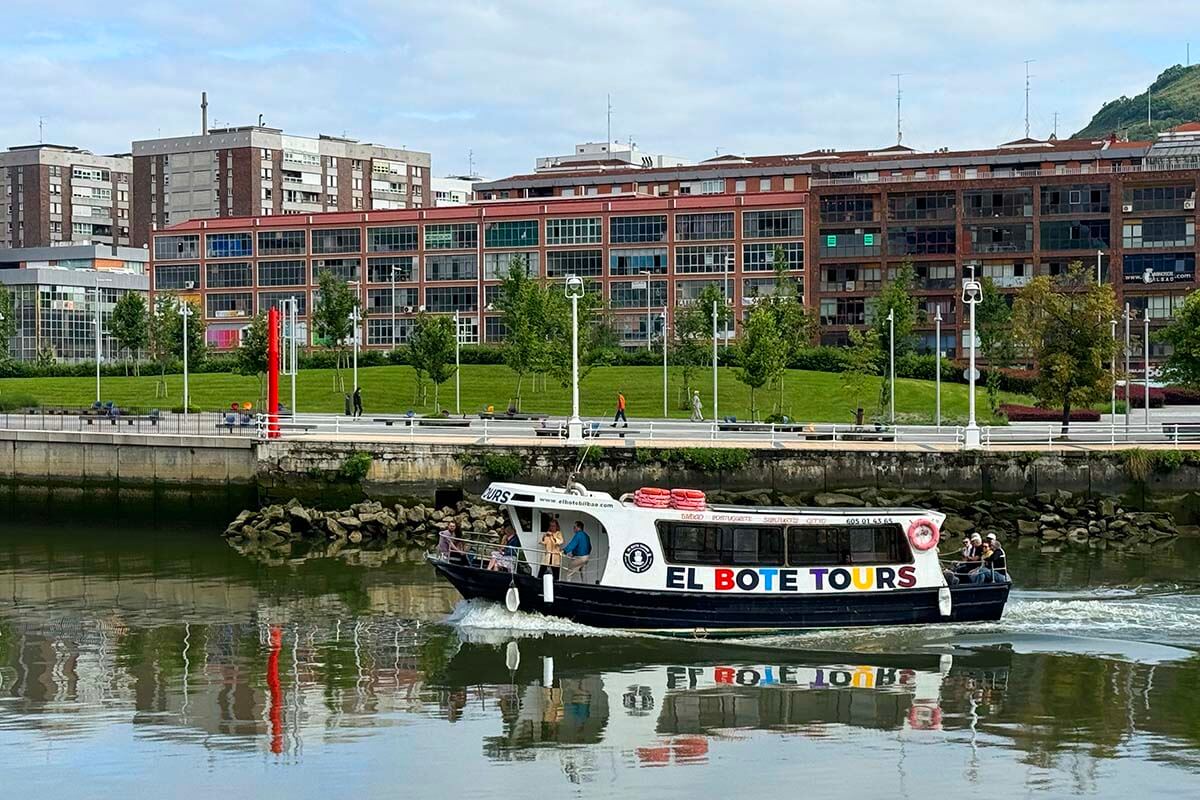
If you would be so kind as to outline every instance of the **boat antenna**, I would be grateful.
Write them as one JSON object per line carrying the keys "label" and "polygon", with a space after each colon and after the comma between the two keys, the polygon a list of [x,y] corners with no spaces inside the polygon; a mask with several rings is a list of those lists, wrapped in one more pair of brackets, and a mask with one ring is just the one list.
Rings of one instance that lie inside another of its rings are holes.
{"label": "boat antenna", "polygon": [[584,446],[580,452],[578,460],[574,468],[570,473],[566,482],[566,487],[568,490],[577,485],[575,479],[577,474],[581,471],[583,463],[593,445],[589,444]]}

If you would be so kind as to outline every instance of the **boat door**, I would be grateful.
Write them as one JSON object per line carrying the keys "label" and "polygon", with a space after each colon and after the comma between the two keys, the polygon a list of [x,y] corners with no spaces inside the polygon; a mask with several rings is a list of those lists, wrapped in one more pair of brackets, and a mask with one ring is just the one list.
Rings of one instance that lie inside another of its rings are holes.
{"label": "boat door", "polygon": [[585,512],[552,508],[533,508],[530,522],[534,531],[528,546],[536,549],[543,555],[541,563],[545,563],[542,539],[555,522],[562,534],[563,548],[573,539],[576,522],[581,522],[592,551],[585,559],[578,559],[563,555],[558,581],[594,584],[601,582],[609,551],[609,537],[606,529],[596,517]]}

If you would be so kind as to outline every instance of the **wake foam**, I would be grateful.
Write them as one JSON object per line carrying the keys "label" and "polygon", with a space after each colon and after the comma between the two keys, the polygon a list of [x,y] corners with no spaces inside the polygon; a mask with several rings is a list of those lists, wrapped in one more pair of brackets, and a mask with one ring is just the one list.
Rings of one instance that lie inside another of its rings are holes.
{"label": "wake foam", "polygon": [[502,634],[505,639],[516,638],[534,638],[546,635],[595,636],[622,636],[622,632],[591,627],[560,618],[533,612],[511,612],[501,604],[476,599],[460,601],[446,619],[446,623],[457,628],[471,640],[492,638],[487,634]]}

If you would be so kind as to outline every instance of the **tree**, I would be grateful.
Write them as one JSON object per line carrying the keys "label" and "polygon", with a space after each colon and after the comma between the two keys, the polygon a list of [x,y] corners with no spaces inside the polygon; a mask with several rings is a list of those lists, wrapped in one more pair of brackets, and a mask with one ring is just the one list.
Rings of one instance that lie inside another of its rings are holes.
{"label": "tree", "polygon": [[708,314],[699,303],[676,307],[670,355],[672,364],[679,366],[682,371],[684,394],[680,407],[689,408],[693,389],[692,380],[697,370],[710,362],[712,329],[711,320],[711,303],[708,307]]}
{"label": "tree", "polygon": [[749,387],[751,403],[751,420],[757,420],[756,391],[771,382],[779,381],[787,365],[785,344],[778,328],[775,316],[771,309],[765,306],[757,306],[752,310],[744,327],[743,335],[738,345],[741,365],[737,371],[738,380]]}
{"label": "tree", "polygon": [[1033,393],[1044,406],[1062,408],[1062,432],[1068,431],[1071,408],[1099,401],[1108,396],[1112,386],[1110,363],[1117,349],[1109,327],[1117,312],[1112,288],[1106,284],[1097,285],[1080,262],[1073,262],[1066,273],[1055,278],[1043,275],[1035,278],[1022,289],[1013,307],[1013,326],[1017,339],[1033,357],[1039,372]]}
{"label": "tree", "polygon": [[157,298],[154,315],[150,323],[150,344],[152,356],[159,366],[160,376],[156,396],[167,396],[165,376],[172,359],[182,359],[184,350],[183,317],[179,312],[183,303],[187,302],[192,310],[187,322],[187,350],[190,370],[202,363],[206,355],[206,328],[201,311],[198,305],[173,294],[164,294]]}
{"label": "tree", "polygon": [[[544,318],[547,324],[543,369],[565,388],[571,386],[572,358],[572,313],[571,300],[566,297],[560,284],[544,284]],[[613,332],[608,320],[603,313],[603,306],[599,293],[586,290],[578,300],[578,334],[579,380],[583,380],[595,366],[609,362],[614,344]]]}
{"label": "tree", "polygon": [[[782,246],[776,246],[774,253],[775,284],[773,293],[759,302],[774,316],[782,347],[785,366],[790,366],[810,344],[815,331],[815,321],[805,310],[800,283],[787,274],[790,265],[786,251]],[[780,372],[777,380],[778,396],[777,411],[782,415],[784,411],[784,382],[786,369]]]}
{"label": "tree", "polygon": [[254,317],[244,331],[242,339],[234,358],[234,372],[241,375],[256,376],[258,383],[258,406],[265,406],[265,396],[264,381],[268,368],[268,355],[269,335],[267,313],[260,313]]}
{"label": "tree", "polygon": [[520,408],[524,379],[544,361],[544,351],[546,346],[545,309],[545,290],[536,280],[529,277],[525,257],[517,254],[509,261],[509,270],[500,286],[496,304],[501,312],[506,331],[503,346],[504,361],[517,376],[514,406]]}
{"label": "tree", "polygon": [[11,292],[5,287],[0,285],[0,362],[10,359],[10,341],[16,332],[16,320]]}
{"label": "tree", "polygon": [[[879,348],[894,335],[893,346],[896,358],[909,352],[914,348],[913,330],[917,317],[916,300],[910,295],[915,282],[915,273],[911,262],[904,262],[883,287],[873,306],[874,311],[871,321],[871,326],[876,335]],[[879,406],[881,410],[887,405],[891,391],[891,375],[886,371],[880,385]],[[894,318],[891,324],[888,320],[889,311]]]}
{"label": "tree", "polygon": [[115,304],[110,322],[110,330],[118,345],[126,351],[126,375],[128,375],[130,360],[134,361],[134,375],[141,374],[138,365],[141,352],[148,344],[150,333],[149,329],[147,304],[141,294],[133,291],[122,294]]}
{"label": "tree", "polygon": [[345,281],[326,269],[318,275],[319,298],[314,305],[312,317],[315,334],[335,351],[335,389],[345,394],[345,385],[341,370],[343,360],[347,355],[347,347],[356,331],[350,317],[358,304],[358,298]]}
{"label": "tree", "polygon": [[976,310],[976,327],[979,351],[987,363],[986,389],[990,409],[994,415],[999,409],[999,394],[1002,377],[1002,370],[1012,365],[1016,352],[1012,326],[1012,310],[1005,296],[998,291],[993,280],[986,277],[982,281],[982,296]]}
{"label": "tree", "polygon": [[449,316],[431,316],[422,311],[417,317],[408,342],[410,363],[416,368],[427,374],[434,385],[435,394],[434,401],[435,413],[440,412],[439,386],[453,376],[456,370],[455,362],[456,334],[454,318]]}
{"label": "tree", "polygon": [[852,329],[849,334],[850,339],[845,368],[840,375],[841,389],[851,402],[854,409],[855,424],[862,424],[862,402],[872,376],[877,375],[879,370],[880,351],[877,331],[873,330],[861,331]]}
{"label": "tree", "polygon": [[1169,382],[1200,388],[1200,291],[1196,291],[1188,296],[1182,306],[1176,312],[1174,320],[1168,327],[1159,332],[1157,339],[1174,347],[1163,368],[1163,375]]}

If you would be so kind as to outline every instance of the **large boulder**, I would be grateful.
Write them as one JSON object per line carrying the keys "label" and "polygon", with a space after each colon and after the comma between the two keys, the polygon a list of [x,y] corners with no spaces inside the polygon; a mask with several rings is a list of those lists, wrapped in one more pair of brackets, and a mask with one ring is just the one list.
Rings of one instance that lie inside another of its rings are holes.
{"label": "large boulder", "polygon": [[853,507],[858,506],[860,502],[857,498],[843,493],[831,492],[822,492],[815,495],[813,501],[814,505],[820,507],[840,507],[838,506]]}
{"label": "large boulder", "polygon": [[1036,536],[1039,530],[1038,523],[1031,520],[1017,519],[1017,533],[1021,536]]}

